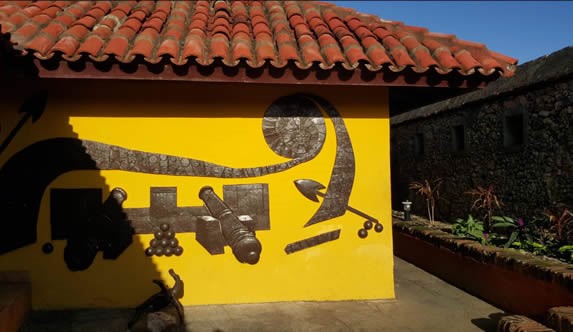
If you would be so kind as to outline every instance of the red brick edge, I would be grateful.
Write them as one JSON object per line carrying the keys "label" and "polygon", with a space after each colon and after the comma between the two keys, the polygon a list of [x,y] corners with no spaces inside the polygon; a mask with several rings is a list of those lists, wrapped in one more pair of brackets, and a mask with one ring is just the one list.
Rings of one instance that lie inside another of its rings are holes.
{"label": "red brick edge", "polygon": [[393,229],[394,253],[399,257],[408,261],[458,287],[507,311],[521,315],[542,317],[551,307],[573,305],[573,266],[555,260],[522,253],[512,249],[507,250],[482,245],[474,241],[461,238],[418,222],[404,222],[394,218]]}
{"label": "red brick edge", "polygon": [[550,309],[548,313],[547,312],[546,325],[559,332],[573,332],[573,307],[557,307]]}
{"label": "red brick edge", "polygon": [[31,309],[31,288],[29,284],[23,283],[0,283],[0,332],[15,332],[19,331],[27,316]]}
{"label": "red brick edge", "polygon": [[498,324],[497,328],[497,332],[554,332],[556,331],[535,321],[524,316],[516,315],[512,315],[510,316],[506,316],[501,318]]}

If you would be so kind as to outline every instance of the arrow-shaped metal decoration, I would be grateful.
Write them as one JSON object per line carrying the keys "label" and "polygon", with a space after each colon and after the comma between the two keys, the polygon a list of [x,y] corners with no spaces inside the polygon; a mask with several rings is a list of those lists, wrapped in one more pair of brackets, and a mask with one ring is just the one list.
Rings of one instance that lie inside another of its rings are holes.
{"label": "arrow-shaped metal decoration", "polygon": [[19,109],[19,113],[25,113],[22,117],[4,140],[0,146],[0,154],[4,151],[28,120],[31,119],[34,124],[41,116],[45,108],[47,100],[47,92],[43,91],[26,100]]}
{"label": "arrow-shaped metal decoration", "polygon": [[320,183],[316,181],[308,179],[300,179],[294,181],[296,188],[307,198],[315,202],[319,202],[318,196],[323,197],[326,195],[318,191],[327,188]]}
{"label": "arrow-shaped metal decoration", "polygon": [[[320,192],[320,190],[327,188],[320,183],[314,180],[308,179],[300,179],[294,181],[295,185],[300,192],[306,197],[312,201],[319,202],[318,197],[325,197],[324,193]],[[377,219],[348,205],[347,204],[346,210],[373,222],[378,222]]]}
{"label": "arrow-shaped metal decoration", "polygon": [[[325,186],[318,182],[314,180],[310,179],[300,179],[294,181],[296,188],[307,198],[315,202],[318,202],[318,196],[323,198],[327,195],[323,193],[319,190],[325,189]],[[365,238],[367,235],[367,231],[373,227],[376,232],[381,232],[383,228],[382,224],[375,218],[363,212],[348,205],[346,205],[345,210],[357,215],[365,219],[364,228],[360,230],[358,234],[361,238]]]}

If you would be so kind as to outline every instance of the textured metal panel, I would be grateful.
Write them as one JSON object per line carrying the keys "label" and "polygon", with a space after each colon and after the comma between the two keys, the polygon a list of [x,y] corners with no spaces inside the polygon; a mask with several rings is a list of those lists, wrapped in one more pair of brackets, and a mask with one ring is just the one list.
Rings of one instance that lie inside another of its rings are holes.
{"label": "textured metal panel", "polygon": [[[195,206],[193,207],[178,207],[174,216],[167,218],[172,228],[172,230],[178,233],[183,232],[196,232],[197,217],[201,216],[210,215],[204,206]],[[137,234],[149,234],[154,233],[155,229],[162,220],[152,219],[149,208],[125,208],[124,210],[128,217]]]}
{"label": "textured metal panel", "polygon": [[339,238],[341,230],[337,230],[325,233],[312,237],[295,242],[288,244],[285,248],[285,253],[289,254],[312,247],[317,246],[324,243],[336,240]]}
{"label": "textured metal panel", "polygon": [[231,247],[234,255],[237,260],[242,263],[255,264],[259,262],[262,247],[254,232],[244,225],[238,218],[234,211],[215,193],[211,187],[207,186],[200,189],[199,196],[201,200],[203,200],[209,211],[212,216],[219,220],[221,231],[226,244]]}
{"label": "textured metal panel", "polygon": [[177,187],[150,187],[150,206],[149,213],[152,218],[165,218],[174,216],[177,212]]}
{"label": "textured metal panel", "polygon": [[268,184],[244,184],[240,185],[223,185],[223,197],[226,204],[238,215],[247,215],[253,218],[254,225],[254,229],[259,230],[270,230],[269,199]]}
{"label": "textured metal panel", "polygon": [[265,139],[269,147],[276,153],[281,156],[288,158],[300,158],[312,155],[316,155],[322,148],[326,134],[326,129],[323,117],[319,109],[315,106],[311,100],[305,99],[299,99],[295,97],[284,97],[274,102],[265,113],[262,126]]}
{"label": "textured metal panel", "polygon": [[[150,234],[155,232],[161,223],[168,223],[173,231],[178,233],[185,232],[196,232],[200,216],[207,216],[211,213],[203,206],[177,207],[177,187],[150,187],[150,208],[123,208],[136,234]],[[270,230],[270,224],[268,184],[243,184],[239,185],[223,185],[223,192],[224,202],[239,216],[248,216],[253,219],[244,223],[252,230]]]}
{"label": "textured metal panel", "polygon": [[216,219],[210,216],[199,217],[197,224],[196,240],[212,255],[224,254],[225,241],[222,234],[220,222]]}

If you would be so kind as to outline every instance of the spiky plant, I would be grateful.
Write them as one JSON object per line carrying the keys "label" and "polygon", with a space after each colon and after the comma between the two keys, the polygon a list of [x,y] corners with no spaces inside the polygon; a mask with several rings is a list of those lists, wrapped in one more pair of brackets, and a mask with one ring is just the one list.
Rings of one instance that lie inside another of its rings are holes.
{"label": "spiky plant", "polygon": [[444,179],[439,178],[433,181],[428,181],[427,179],[422,182],[414,182],[410,183],[409,188],[416,191],[416,193],[424,198],[426,202],[427,213],[431,224],[434,224],[435,210],[436,203],[439,199],[439,189]]}
{"label": "spiky plant", "polygon": [[464,193],[472,196],[474,200],[470,210],[484,211],[485,229],[487,231],[489,231],[493,215],[495,209],[501,209],[503,204],[496,194],[494,190],[494,186],[490,184],[488,187],[479,186]]}
{"label": "spiky plant", "polygon": [[573,226],[573,214],[565,205],[561,204],[558,204],[546,209],[544,214],[547,216],[557,236],[557,240],[562,243],[568,242],[571,238],[571,229]]}

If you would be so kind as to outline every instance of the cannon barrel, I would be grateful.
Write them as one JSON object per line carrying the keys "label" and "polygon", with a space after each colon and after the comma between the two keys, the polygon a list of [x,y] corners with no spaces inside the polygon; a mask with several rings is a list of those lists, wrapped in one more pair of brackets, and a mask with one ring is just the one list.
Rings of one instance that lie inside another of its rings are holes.
{"label": "cannon barrel", "polygon": [[234,256],[242,263],[256,264],[259,260],[262,249],[262,246],[251,230],[243,224],[229,207],[219,196],[218,197],[210,186],[204,186],[199,193],[199,197],[205,204],[211,215],[220,221],[222,233],[225,240],[232,249]]}

